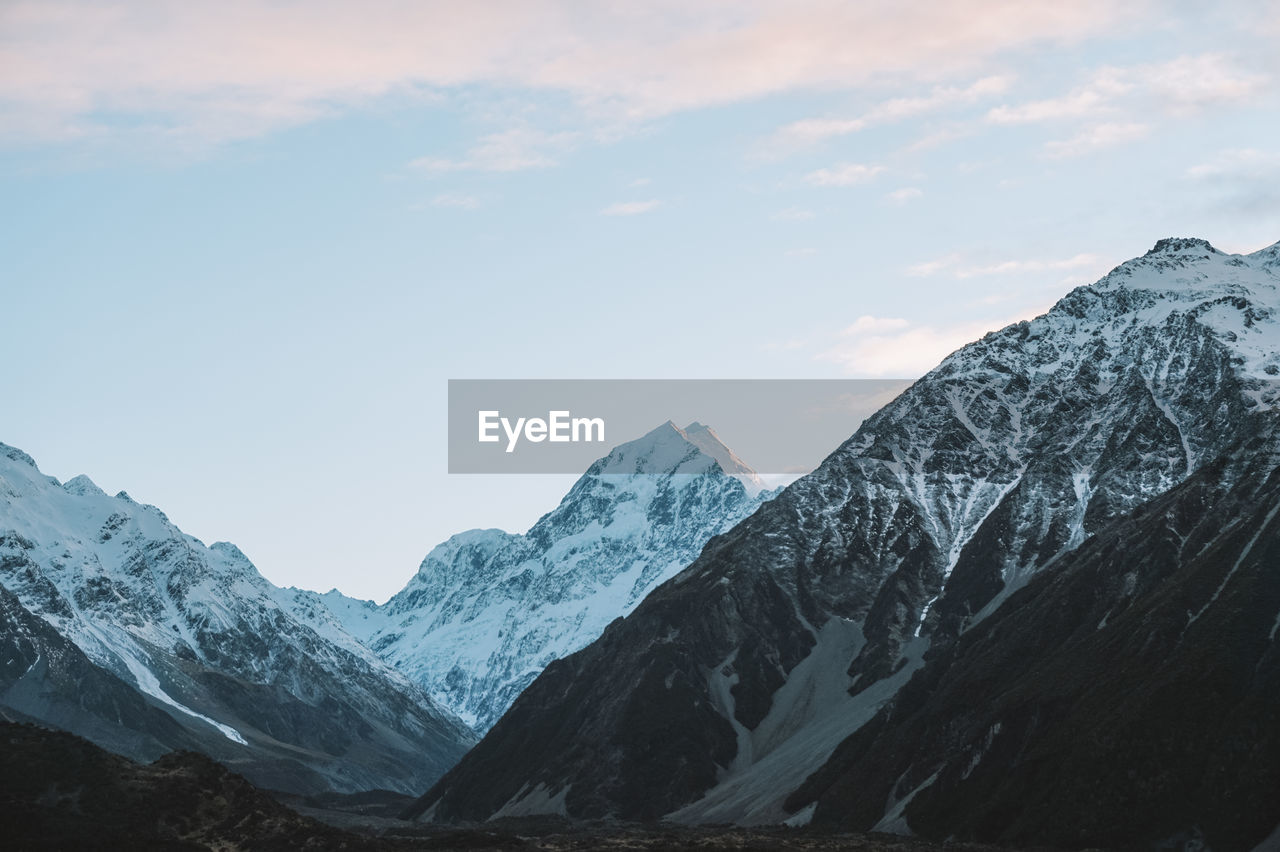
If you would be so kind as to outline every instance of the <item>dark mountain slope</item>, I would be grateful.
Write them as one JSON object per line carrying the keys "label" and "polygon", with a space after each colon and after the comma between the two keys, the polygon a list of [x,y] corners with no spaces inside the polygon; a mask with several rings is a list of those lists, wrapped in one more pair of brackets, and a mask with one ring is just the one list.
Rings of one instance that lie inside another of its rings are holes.
{"label": "dark mountain slope", "polygon": [[1280,455],[1265,449],[1207,466],[1185,483],[1113,525],[1051,567],[922,670],[876,718],[850,738],[787,803],[792,809],[815,805],[814,823],[855,829],[911,830],[930,838],[965,837],[1020,844],[1130,846],[1201,839],[1214,849],[1251,849],[1280,824],[1280,469]]}
{"label": "dark mountain slope", "polygon": [[75,645],[56,632],[47,622],[31,614],[12,593],[0,586],[0,718],[31,720],[39,718],[60,728],[82,730],[97,741],[118,752],[137,754],[153,759],[174,748],[195,749],[202,743],[217,746],[215,738],[188,729],[115,675],[96,666]]}
{"label": "dark mountain slope", "polygon": [[171,752],[150,765],[140,765],[104,751],[77,736],[26,725],[0,723],[0,834],[7,849],[118,849],[197,850],[220,849],[373,849],[373,843],[300,816],[208,758],[192,752]]}

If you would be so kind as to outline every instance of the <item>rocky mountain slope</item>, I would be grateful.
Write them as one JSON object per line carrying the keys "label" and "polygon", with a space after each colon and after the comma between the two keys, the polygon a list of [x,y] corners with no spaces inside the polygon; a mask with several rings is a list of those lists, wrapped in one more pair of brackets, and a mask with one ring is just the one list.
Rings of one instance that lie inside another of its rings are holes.
{"label": "rocky mountain slope", "polygon": [[470,730],[347,633],[322,608],[303,620],[279,604],[280,594],[232,544],[206,545],[176,529],[157,508],[138,504],[123,493],[109,497],[83,475],[63,484],[40,473],[32,459],[17,449],[0,444],[0,574],[1,646],[9,651],[0,674],[0,704],[18,716],[64,727],[129,756],[147,760],[173,748],[198,748],[264,786],[301,791],[358,790],[380,787],[409,791],[432,782],[474,742]]}
{"label": "rocky mountain slope", "polygon": [[1185,482],[1102,531],[1039,576],[925,667],[882,712],[841,746],[787,803],[819,825],[905,831],[939,839],[957,835],[1019,845],[1137,847],[1251,849],[1280,826],[1280,492],[1280,444],[1272,435],[1202,467]]}
{"label": "rocky mountain slope", "polygon": [[617,447],[590,467],[553,511],[542,517],[524,536],[493,530],[474,530],[456,535],[430,552],[406,587],[382,607],[333,592],[309,597],[312,605],[327,607],[346,629],[479,731],[487,730],[547,664],[595,640],[610,622],[634,609],[649,591],[692,561],[709,539],[751,514],[765,497],[758,477],[708,427],[695,423],[684,429],[668,422],[640,438]]}
{"label": "rocky mountain slope", "polygon": [[700,557],[584,650],[550,665],[471,753],[419,802],[414,812],[431,819],[484,819],[499,814],[558,812],[577,816],[666,817],[695,822],[771,822],[812,816],[787,798],[840,744],[890,704],[927,659],[940,659],[1019,591],[1108,527],[1272,427],[1280,363],[1277,246],[1248,256],[1225,255],[1199,239],[1161,240],[1149,254],[1122,264],[1100,281],[1070,293],[1042,317],[1002,329],[958,351],[874,416],[816,470],[706,547]]}

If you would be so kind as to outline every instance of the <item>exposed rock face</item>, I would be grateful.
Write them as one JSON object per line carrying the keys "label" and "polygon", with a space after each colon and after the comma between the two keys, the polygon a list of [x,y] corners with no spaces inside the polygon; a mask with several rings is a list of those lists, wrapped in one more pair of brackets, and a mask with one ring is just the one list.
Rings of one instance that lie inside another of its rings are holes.
{"label": "exposed rock face", "polygon": [[877,715],[926,661],[946,658],[974,626],[1029,599],[1017,592],[1110,526],[1273,427],[1280,369],[1280,301],[1273,249],[1250,256],[1223,255],[1201,240],[1167,240],[1090,286],[1072,291],[1045,316],[995,332],[955,353],[873,417],[817,469],[707,546],[700,557],[584,650],[549,666],[471,753],[420,801],[414,812],[433,819],[485,819],[497,813],[561,811],[577,816],[757,822],[786,820],[800,800],[784,801],[848,737]]}
{"label": "exposed rock face", "polygon": [[1181,485],[1112,525],[1044,572],[924,668],[878,716],[845,742],[787,803],[793,810],[809,809],[816,824],[978,838],[1009,843],[1120,847],[1201,843],[1213,849],[1252,849],[1280,825],[1280,469],[1280,453],[1253,448],[1206,466]]}
{"label": "exposed rock face", "polygon": [[198,748],[265,786],[302,791],[422,788],[454,763],[474,740],[471,731],[342,629],[324,610],[307,619],[293,616],[277,599],[290,594],[271,586],[235,546],[221,543],[208,547],[174,527],[157,508],[137,504],[123,493],[110,498],[83,476],[62,484],[41,474],[29,456],[0,444],[0,576],[1,642],[11,653],[0,675],[0,702],[22,716],[67,728],[132,757],[149,760],[172,748]]}
{"label": "exposed rock face", "polygon": [[430,552],[406,587],[382,607],[333,593],[313,597],[383,658],[483,733],[552,660],[568,655],[596,639],[610,622],[630,612],[655,587],[692,561],[711,537],[729,528],[752,512],[768,494],[760,491],[758,477],[706,427],[696,423],[683,430],[668,422],[637,440],[620,445],[589,468],[555,509],[540,519],[524,536],[496,530],[474,530],[456,535]]}

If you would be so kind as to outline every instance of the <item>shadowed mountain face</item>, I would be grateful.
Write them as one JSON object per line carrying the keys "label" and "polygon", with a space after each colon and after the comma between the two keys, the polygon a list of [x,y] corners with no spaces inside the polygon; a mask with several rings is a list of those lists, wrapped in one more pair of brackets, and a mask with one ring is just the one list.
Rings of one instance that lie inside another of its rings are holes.
{"label": "shadowed mountain face", "polygon": [[[1270,434],[1277,394],[1270,377],[1280,372],[1279,280],[1269,255],[1227,256],[1200,240],[1167,240],[1092,286],[1073,291],[1043,317],[996,332],[954,354],[875,416],[816,470],[706,547],[700,557],[584,650],[549,666],[473,751],[421,800],[413,812],[437,820],[542,812],[710,822],[772,822],[788,819],[800,802],[786,798],[848,738],[891,702],[926,659],[943,659],[970,629],[1028,595],[1017,592],[1103,530],[1259,435]],[[894,806],[883,797],[867,807],[883,819]]]}
{"label": "shadowed mountain face", "polygon": [[83,476],[63,484],[46,477],[22,451],[0,444],[0,648],[8,651],[0,670],[0,708],[9,716],[60,726],[134,758],[151,759],[173,748],[197,748],[265,786],[304,792],[385,788],[417,792],[454,763],[474,740],[469,730],[320,611],[307,620],[294,615],[279,601],[294,594],[273,588],[236,547],[222,542],[209,547],[176,529],[158,509],[133,502],[125,493],[109,497]]}
{"label": "shadowed mountain face", "polygon": [[[347,831],[294,812],[205,756],[189,752],[173,752],[146,766],[108,753],[75,736],[29,726],[0,723],[0,833],[6,849],[209,850],[406,850],[522,850],[526,852],[593,852],[604,848],[661,852],[725,849],[777,852],[784,850],[892,852],[930,852],[944,847],[924,841],[784,829],[684,828],[611,823],[573,825],[560,819],[511,820],[501,825],[464,828],[414,825],[368,815],[380,811],[389,797],[384,790],[358,796],[326,795],[300,801],[298,805],[351,828]],[[946,844],[947,852],[998,852],[992,847]]]}
{"label": "shadowed mountain face", "polygon": [[0,722],[0,821],[6,846],[15,849],[142,849],[189,850],[225,849],[372,848],[361,839],[297,815],[207,757],[191,752],[172,752],[145,766],[106,752],[71,734]]}
{"label": "shadowed mountain face", "polygon": [[927,837],[971,837],[1010,843],[1121,846],[1202,842],[1215,849],[1251,849],[1280,825],[1280,472],[1280,455],[1263,449],[1207,466],[1186,482],[1113,525],[1050,568],[927,665],[883,711],[842,745],[787,803],[790,808],[814,810],[814,823],[850,829],[910,830]]}
{"label": "shadowed mountain face", "polygon": [[40,618],[30,613],[12,593],[0,586],[0,669],[0,718],[11,721],[39,719],[58,728],[79,730],[115,752],[135,754],[144,759],[154,759],[174,748],[198,749],[207,738],[195,725],[191,730],[167,713],[147,702],[141,693],[110,672],[97,666],[77,647]]}

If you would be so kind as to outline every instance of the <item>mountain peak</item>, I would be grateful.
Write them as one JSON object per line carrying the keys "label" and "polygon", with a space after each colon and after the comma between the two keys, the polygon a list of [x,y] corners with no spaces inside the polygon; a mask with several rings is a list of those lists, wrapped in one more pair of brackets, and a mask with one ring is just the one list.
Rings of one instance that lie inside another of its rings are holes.
{"label": "mountain peak", "polygon": [[106,496],[104,491],[87,475],[80,474],[67,481],[63,487],[67,492],[81,496]]}
{"label": "mountain peak", "polygon": [[1182,237],[1171,237],[1158,240],[1154,247],[1148,251],[1146,256],[1165,254],[1207,253],[1214,254],[1222,254],[1206,240],[1198,238]]}
{"label": "mountain peak", "polygon": [[729,448],[711,428],[695,421],[680,431],[686,440],[717,461],[725,473],[744,477],[752,483],[759,483],[758,474]]}
{"label": "mountain peak", "polygon": [[728,448],[710,428],[696,421],[682,429],[671,420],[667,421],[639,438],[619,445],[589,468],[588,474],[693,474],[724,473],[756,481],[756,473]]}
{"label": "mountain peak", "polygon": [[1246,255],[1250,259],[1258,261],[1264,267],[1280,267],[1280,242],[1276,242],[1264,248]]}
{"label": "mountain peak", "polygon": [[14,461],[20,462],[34,468],[38,469],[34,460],[31,456],[19,449],[0,442],[0,455]]}

